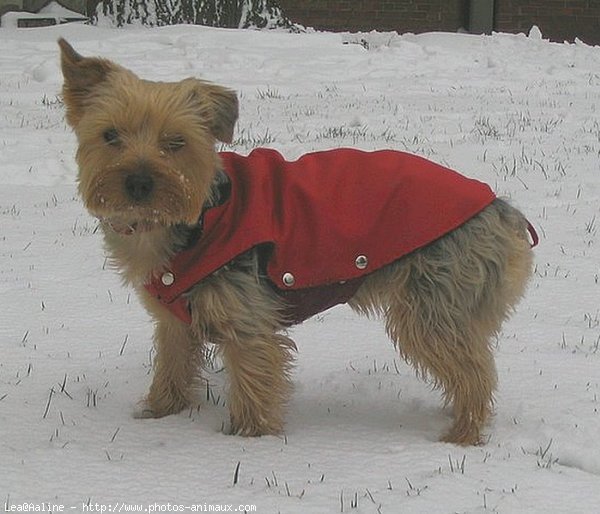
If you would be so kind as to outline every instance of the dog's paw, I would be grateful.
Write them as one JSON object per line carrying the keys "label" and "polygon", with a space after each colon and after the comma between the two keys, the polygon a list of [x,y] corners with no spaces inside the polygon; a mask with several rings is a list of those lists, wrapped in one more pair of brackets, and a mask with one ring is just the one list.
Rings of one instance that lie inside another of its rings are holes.
{"label": "dog's paw", "polygon": [[256,419],[246,419],[237,421],[231,416],[228,430],[224,433],[231,435],[235,435],[245,437],[255,437],[271,435],[280,436],[283,432],[283,422],[277,419],[273,420],[269,420],[260,418]]}
{"label": "dog's paw", "polygon": [[449,443],[461,446],[480,446],[486,444],[486,442],[480,432],[479,426],[473,426],[466,429],[463,427],[458,427],[454,426],[451,430],[441,437],[440,442]]}
{"label": "dog's paw", "polygon": [[139,419],[143,419],[160,418],[181,412],[185,409],[190,407],[187,402],[179,401],[165,401],[159,402],[150,397],[151,398],[146,398],[140,401],[133,412],[133,417]]}
{"label": "dog's paw", "polygon": [[132,413],[133,418],[138,419],[147,419],[159,417],[155,413],[153,409],[144,401],[138,404],[134,409]]}

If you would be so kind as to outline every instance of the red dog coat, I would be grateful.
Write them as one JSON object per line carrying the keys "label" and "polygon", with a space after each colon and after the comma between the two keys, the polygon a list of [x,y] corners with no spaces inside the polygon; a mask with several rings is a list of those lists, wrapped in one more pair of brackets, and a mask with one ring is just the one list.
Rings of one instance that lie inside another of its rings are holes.
{"label": "red dog coat", "polygon": [[490,204],[496,198],[489,186],[419,157],[398,151],[367,152],[350,149],[339,149],[308,154],[290,163],[274,150],[257,148],[246,157],[228,152],[220,154],[224,170],[231,182],[231,195],[224,203],[205,212],[201,234],[192,246],[175,255],[165,272],[146,285],[147,290],[182,321],[189,323],[191,318],[185,293],[202,280],[241,254],[257,246],[269,245],[270,249],[266,272],[275,289],[289,305],[288,319],[292,325],[336,304],[346,302],[358,288],[364,276],[435,240],[460,226]]}

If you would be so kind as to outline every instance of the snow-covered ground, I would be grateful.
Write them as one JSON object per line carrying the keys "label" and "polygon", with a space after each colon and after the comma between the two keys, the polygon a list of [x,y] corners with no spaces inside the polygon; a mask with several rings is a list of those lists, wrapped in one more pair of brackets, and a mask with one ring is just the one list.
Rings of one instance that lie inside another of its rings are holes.
{"label": "snow-covered ground", "polygon": [[[600,500],[600,47],[548,43],[538,36],[496,34],[490,37],[451,34],[373,35],[360,36],[221,30],[193,27],[115,30],[69,25],[56,28],[0,31],[0,503],[16,512],[26,503],[64,505],[64,512],[122,510],[138,506],[168,513],[176,507],[247,506],[259,513],[597,513]],[[224,403],[223,374],[215,369],[203,408],[156,420],[135,420],[131,414],[150,382],[152,325],[132,292],[121,287],[116,272],[107,268],[96,226],[76,199],[75,139],[63,120],[56,38],[65,36],[82,54],[107,56],[151,79],[173,81],[193,74],[237,89],[241,100],[241,114],[233,149],[244,153],[259,145],[277,148],[290,159],[310,150],[347,146],[369,149],[389,147],[421,154],[491,184],[498,194],[507,196],[526,213],[541,234],[534,277],[526,297],[496,343],[499,384],[496,409],[486,446],[465,449],[436,441],[451,421],[436,392],[431,392],[397,356],[378,323],[354,317],[346,307],[339,307],[292,330],[299,352],[285,437],[239,438],[220,432],[228,416]]]}

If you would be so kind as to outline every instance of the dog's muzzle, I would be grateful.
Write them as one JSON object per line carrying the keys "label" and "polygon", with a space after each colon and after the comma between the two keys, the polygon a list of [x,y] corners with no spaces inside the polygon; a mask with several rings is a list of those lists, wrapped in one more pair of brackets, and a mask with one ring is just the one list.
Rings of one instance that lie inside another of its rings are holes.
{"label": "dog's muzzle", "polygon": [[127,197],[131,200],[137,203],[143,202],[149,198],[154,190],[154,180],[151,174],[145,170],[140,172],[130,173],[124,178],[124,187]]}

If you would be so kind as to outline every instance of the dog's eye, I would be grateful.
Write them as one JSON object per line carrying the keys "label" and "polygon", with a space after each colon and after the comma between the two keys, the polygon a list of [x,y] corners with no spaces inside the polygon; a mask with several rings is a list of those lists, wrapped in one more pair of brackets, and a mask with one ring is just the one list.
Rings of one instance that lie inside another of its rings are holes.
{"label": "dog's eye", "polygon": [[110,145],[116,145],[120,144],[120,139],[118,131],[114,128],[110,128],[103,132],[103,137],[105,142]]}
{"label": "dog's eye", "polygon": [[165,145],[167,149],[173,152],[175,152],[179,150],[185,146],[186,144],[185,139],[181,136],[173,136],[166,141]]}

